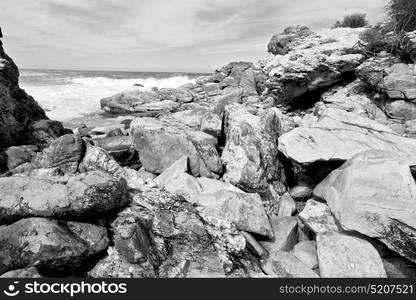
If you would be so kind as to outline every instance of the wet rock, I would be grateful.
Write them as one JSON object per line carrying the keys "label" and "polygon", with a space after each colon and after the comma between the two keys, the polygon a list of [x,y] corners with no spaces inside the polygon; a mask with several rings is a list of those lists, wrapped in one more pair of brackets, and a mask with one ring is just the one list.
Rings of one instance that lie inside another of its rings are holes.
{"label": "wet rock", "polygon": [[340,168],[331,173],[324,181],[315,188],[314,194],[326,200],[332,212],[345,230],[356,231],[379,240],[385,244],[392,250],[416,263],[416,250],[414,242],[416,235],[416,214],[416,185],[409,168],[410,163],[408,159],[402,157],[395,152],[379,151],[372,150],[361,153],[353,157]]}
{"label": "wet rock", "polygon": [[57,222],[52,220],[40,218],[27,218],[7,226],[0,226],[0,241],[3,246],[0,250],[0,275],[10,270],[25,268],[30,266],[43,268],[48,270],[61,271],[69,271],[81,266],[84,260],[106,249],[104,248],[92,248],[81,238],[70,232],[66,226],[61,225]]}
{"label": "wet rock", "polygon": [[127,188],[124,180],[116,178],[106,173],[97,171],[78,175],[67,178],[34,178],[26,176],[6,177],[0,179],[0,189],[2,193],[0,196],[0,222],[7,222],[31,216],[54,217],[58,218],[63,217],[79,217],[91,215],[96,215],[112,211],[121,207],[127,204]]}
{"label": "wet rock", "polygon": [[320,273],[321,277],[330,278],[340,277],[341,278],[362,278],[366,277],[375,278],[385,278],[386,274],[380,256],[374,247],[368,242],[359,238],[333,232],[328,232],[317,235],[317,249]]}

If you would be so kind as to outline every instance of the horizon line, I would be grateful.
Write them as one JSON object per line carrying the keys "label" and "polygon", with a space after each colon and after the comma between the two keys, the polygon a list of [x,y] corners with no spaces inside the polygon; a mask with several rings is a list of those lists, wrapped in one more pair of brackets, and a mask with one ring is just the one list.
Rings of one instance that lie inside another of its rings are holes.
{"label": "horizon line", "polygon": [[136,73],[179,73],[200,74],[211,74],[216,71],[195,71],[197,70],[191,71],[192,70],[187,71],[183,70],[181,71],[175,70],[177,71],[170,71],[164,70],[166,71],[156,70],[131,70],[123,69],[125,70],[115,69],[84,69],[76,68],[72,69],[68,68],[28,68],[24,67],[20,68],[19,66],[19,70],[38,71],[70,71],[91,72],[115,72]]}

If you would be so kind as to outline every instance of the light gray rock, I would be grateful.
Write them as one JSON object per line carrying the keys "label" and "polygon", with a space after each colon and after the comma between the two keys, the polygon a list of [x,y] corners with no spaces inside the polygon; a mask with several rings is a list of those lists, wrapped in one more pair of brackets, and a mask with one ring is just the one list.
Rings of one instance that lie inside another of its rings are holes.
{"label": "light gray rock", "polygon": [[338,224],[331,212],[330,208],[325,204],[312,199],[307,201],[306,205],[299,215],[299,217],[307,227],[311,230],[316,234],[331,231],[339,232],[343,230]]}
{"label": "light gray rock", "polygon": [[301,184],[303,185],[298,185],[294,187],[289,189],[289,193],[292,198],[296,201],[308,200],[312,196],[313,190],[310,186],[306,184]]}
{"label": "light gray rock", "polygon": [[332,212],[345,230],[356,231],[379,240],[385,244],[392,250],[416,263],[416,247],[414,241],[416,237],[416,185],[409,168],[410,163],[408,159],[401,157],[393,152],[371,150],[361,153],[353,157],[340,168],[334,171],[321,183],[315,188],[314,194],[326,200]]}
{"label": "light gray rock", "polygon": [[229,190],[221,190],[214,193],[203,193],[191,196],[189,200],[192,203],[198,206],[207,214],[233,222],[240,230],[258,234],[264,236],[271,238],[273,237],[273,231],[271,225],[260,197],[258,194],[235,193]]}
{"label": "light gray rock", "polygon": [[268,258],[263,264],[263,269],[266,274],[272,277],[281,278],[318,278],[319,276],[313,271],[292,254],[288,252],[282,251],[277,251],[268,257]]}
{"label": "light gray rock", "polygon": [[0,278],[41,278],[43,277],[39,272],[36,267],[29,267],[27,268],[14,270],[7,272],[0,276]]}
{"label": "light gray rock", "polygon": [[289,193],[286,193],[280,197],[279,202],[278,210],[277,215],[279,217],[291,217],[294,213],[296,210],[296,204],[294,200],[290,195]]}
{"label": "light gray rock", "polygon": [[356,154],[371,149],[392,151],[409,158],[412,163],[416,164],[416,141],[412,139],[402,137],[396,134],[389,128],[372,120],[354,114],[332,109],[329,109],[321,115],[318,122],[306,127],[299,127],[283,135],[279,139],[279,149],[284,155],[292,160],[301,164],[310,164],[317,161],[347,160]]}
{"label": "light gray rock", "polygon": [[320,276],[326,278],[362,278],[366,277],[375,278],[387,278],[386,273],[380,256],[374,247],[368,242],[359,238],[333,232],[325,232],[317,235],[317,251],[319,264]]}
{"label": "light gray rock", "polygon": [[226,144],[223,151],[221,159],[225,166],[224,180],[245,190],[252,191],[265,190],[268,180],[272,181],[277,179],[279,164],[277,157],[278,153],[277,144],[278,137],[280,133],[280,124],[276,110],[272,109],[266,111],[257,116],[250,114],[244,106],[236,104],[226,106],[225,113],[225,126]]}
{"label": "light gray rock", "polygon": [[192,196],[190,195],[201,193],[203,190],[196,178],[186,173],[182,173],[169,182],[164,188],[167,191],[174,194],[182,196],[186,198]]}
{"label": "light gray rock", "polygon": [[311,269],[317,269],[318,267],[317,246],[317,245],[316,241],[304,241],[295,245],[291,252],[291,253]]}
{"label": "light gray rock", "polygon": [[162,188],[166,187],[169,183],[170,182],[178,177],[178,176],[188,172],[188,156],[184,156],[179,159],[179,160],[175,162],[169,167],[161,174],[157,177],[154,180],[158,186],[158,187]]}
{"label": "light gray rock", "polygon": [[272,218],[271,223],[274,233],[274,237],[272,241],[268,241],[260,242],[263,246],[271,255],[278,251],[289,251],[297,244],[298,240],[297,228],[298,222],[298,217],[284,217],[282,218]]}

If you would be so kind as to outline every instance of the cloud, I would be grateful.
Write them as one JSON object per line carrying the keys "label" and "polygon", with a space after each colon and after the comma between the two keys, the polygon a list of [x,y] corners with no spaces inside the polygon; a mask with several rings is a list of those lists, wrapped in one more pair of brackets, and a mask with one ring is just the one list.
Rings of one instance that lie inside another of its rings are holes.
{"label": "cloud", "polygon": [[256,60],[264,53],[269,38],[289,25],[304,24],[315,30],[332,25],[335,20],[350,12],[365,11],[372,22],[381,18],[384,0],[351,0],[347,1],[327,0],[245,0],[105,0],[2,0],[0,18],[7,49],[20,66],[38,68],[107,69],[132,69],[139,70],[148,69],[171,70],[175,69],[194,70],[211,70],[230,59]]}

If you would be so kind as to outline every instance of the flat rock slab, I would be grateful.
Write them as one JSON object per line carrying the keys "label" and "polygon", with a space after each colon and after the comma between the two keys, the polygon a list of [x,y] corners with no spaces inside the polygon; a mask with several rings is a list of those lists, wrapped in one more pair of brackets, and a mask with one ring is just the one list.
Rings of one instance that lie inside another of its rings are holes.
{"label": "flat rock slab", "polygon": [[312,269],[314,269],[318,268],[317,246],[316,241],[304,241],[295,245],[292,250],[291,253],[295,256],[307,266]]}
{"label": "flat rock slab", "polygon": [[29,176],[20,176],[0,178],[0,189],[2,192],[0,196],[0,222],[8,222],[23,218],[36,216],[47,217],[79,217],[91,215],[97,215],[108,212],[126,205],[128,201],[127,194],[127,188],[125,180],[111,176],[107,173],[99,171],[82,174],[67,178],[63,177],[57,177],[50,179],[27,177]]}
{"label": "flat rock slab", "polygon": [[314,194],[326,200],[332,212],[343,228],[350,231],[357,231],[367,236],[375,238],[384,243],[392,250],[416,263],[416,185],[409,168],[410,163],[407,158],[403,158],[392,152],[372,150],[360,153],[347,162],[340,168],[334,171],[321,183],[314,189]]}
{"label": "flat rock slab", "polygon": [[288,158],[298,163],[306,165],[319,161],[346,160],[361,152],[373,149],[378,150],[391,151],[409,158],[412,164],[416,165],[416,140],[400,136],[396,134],[388,127],[367,118],[354,114],[335,109],[327,109],[320,117],[317,123],[312,124],[308,126],[297,128],[283,135],[279,139],[279,150]]}
{"label": "flat rock slab", "polygon": [[381,258],[376,249],[368,242],[359,238],[333,232],[327,232],[317,235],[317,249],[320,273],[321,277],[330,278],[362,278],[366,277],[375,278],[383,278],[387,277]]}

